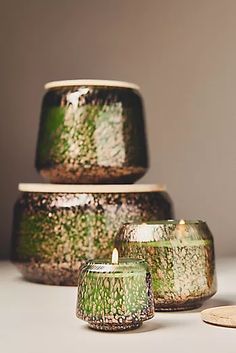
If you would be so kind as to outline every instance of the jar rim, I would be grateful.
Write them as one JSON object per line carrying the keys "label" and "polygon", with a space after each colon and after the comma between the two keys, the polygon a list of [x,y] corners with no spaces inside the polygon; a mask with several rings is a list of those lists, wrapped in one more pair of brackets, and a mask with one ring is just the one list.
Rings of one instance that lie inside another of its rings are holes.
{"label": "jar rim", "polygon": [[83,271],[102,274],[117,273],[123,275],[125,271],[125,273],[130,273],[147,271],[147,264],[145,260],[144,259],[128,258],[119,258],[119,262],[118,264],[114,264],[108,259],[103,259],[87,260],[85,264],[81,269],[82,273]]}
{"label": "jar rim", "polygon": [[38,183],[20,183],[18,186],[18,190],[22,192],[50,193],[130,193],[153,192],[161,192],[166,191],[166,187],[164,185],[152,184],[60,184]]}
{"label": "jar rim", "polygon": [[184,219],[184,223],[180,223],[181,220],[179,219],[168,219],[164,220],[156,220],[144,222],[126,222],[122,225],[127,227],[130,226],[148,226],[152,227],[153,226],[170,225],[195,225],[199,224],[206,223],[204,220],[200,220],[198,219],[194,220],[190,220]]}
{"label": "jar rim", "polygon": [[128,89],[140,90],[140,88],[137,84],[129,82],[123,81],[109,80],[89,79],[75,79],[73,80],[67,80],[51,81],[46,83],[44,87],[46,91],[47,90],[54,88],[64,87],[79,86],[96,86],[111,87],[130,88]]}

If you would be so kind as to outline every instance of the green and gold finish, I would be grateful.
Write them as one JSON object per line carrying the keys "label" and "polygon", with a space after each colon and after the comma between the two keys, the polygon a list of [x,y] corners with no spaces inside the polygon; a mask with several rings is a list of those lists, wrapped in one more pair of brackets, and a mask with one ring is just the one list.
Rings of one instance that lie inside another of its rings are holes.
{"label": "green and gold finish", "polygon": [[143,260],[125,259],[120,259],[118,264],[113,264],[103,260],[88,261],[81,269],[78,284],[77,311],[77,317],[88,322],[89,326],[94,329],[106,331],[120,331],[137,328],[141,325],[143,321],[150,319],[154,316],[154,309],[153,296],[151,286],[151,277],[147,270],[147,265]]}
{"label": "green and gold finish", "polygon": [[17,265],[25,278],[32,281],[50,284],[77,285],[78,270],[85,261],[92,258],[106,258],[110,256],[113,247],[114,237],[123,222],[127,222],[168,218],[172,216],[172,207],[167,193],[156,186],[152,185],[65,185],[40,184],[20,184],[21,195],[15,206],[12,245],[12,259]]}
{"label": "green and gold finish", "polygon": [[93,80],[76,80],[74,81],[61,81],[50,83],[45,86],[47,90],[43,100],[41,114],[36,157],[36,168],[44,178],[54,183],[80,183],[84,184],[115,183],[132,183],[144,175],[148,167],[148,157],[143,108],[142,100],[138,86],[124,82]]}
{"label": "green and gold finish", "polygon": [[215,264],[213,239],[209,229],[205,222],[199,221],[186,221],[183,225],[177,221],[160,221],[135,224],[126,224],[122,226],[116,238],[115,244],[118,249],[121,256],[144,258],[148,263],[152,276],[155,307],[156,311],[171,311],[192,309],[199,306],[208,298],[215,294],[216,290]]}

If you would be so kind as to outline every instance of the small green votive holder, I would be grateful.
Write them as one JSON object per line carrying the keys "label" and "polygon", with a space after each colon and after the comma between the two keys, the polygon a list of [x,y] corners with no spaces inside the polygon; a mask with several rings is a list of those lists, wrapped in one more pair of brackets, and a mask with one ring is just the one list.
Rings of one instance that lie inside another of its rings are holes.
{"label": "small green votive holder", "polygon": [[143,321],[150,319],[154,316],[154,306],[152,289],[151,284],[151,276],[149,272],[145,261],[137,259],[130,259],[120,258],[118,264],[113,264],[106,260],[98,260],[88,261],[81,269],[79,275],[78,286],[77,309],[76,313],[77,317],[87,322],[91,328],[103,331],[120,331],[137,328],[141,325]]}
{"label": "small green votive holder", "polygon": [[216,279],[214,249],[213,237],[206,223],[198,220],[194,221],[189,221],[163,220],[163,221],[129,224],[124,224],[116,236],[115,245],[121,256],[141,258],[146,260],[151,272],[155,311],[176,311],[193,309],[201,306],[205,300],[214,295],[216,291]]}

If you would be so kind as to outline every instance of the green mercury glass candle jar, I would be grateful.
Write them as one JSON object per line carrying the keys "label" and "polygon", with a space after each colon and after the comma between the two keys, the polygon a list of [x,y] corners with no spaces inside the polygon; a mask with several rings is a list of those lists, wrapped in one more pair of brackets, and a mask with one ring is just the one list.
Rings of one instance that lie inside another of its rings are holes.
{"label": "green mercury glass candle jar", "polygon": [[21,193],[15,205],[14,214],[12,242],[12,260],[20,270],[25,278],[31,281],[59,285],[77,285],[78,270],[85,261],[91,258],[107,258],[112,251],[115,235],[120,226],[125,222],[168,218],[172,216],[172,206],[168,195],[162,188],[155,185],[74,185],[44,184],[20,184],[19,189]]}
{"label": "green mercury glass candle jar", "polygon": [[151,276],[147,269],[147,265],[143,260],[127,259],[119,259],[119,264],[112,264],[111,262],[102,260],[88,261],[80,270],[78,285],[77,310],[77,317],[87,322],[91,328],[106,331],[120,331],[137,328],[141,325],[143,321],[150,319],[154,316],[154,309],[153,296],[151,286]]}
{"label": "green mercury glass candle jar", "polygon": [[71,80],[52,82],[45,85],[46,91],[42,106],[36,156],[36,168],[44,178],[54,183],[80,183],[84,184],[105,183],[133,183],[144,175],[148,167],[148,158],[142,98],[137,85],[125,82],[98,80]]}
{"label": "green mercury glass candle jar", "polygon": [[206,223],[202,221],[171,221],[163,221],[132,224],[126,224],[122,226],[116,238],[115,244],[118,249],[121,256],[136,257],[144,258],[148,263],[152,275],[155,310],[160,311],[171,311],[192,309],[201,306],[204,301],[216,293],[216,287],[215,264],[213,238],[209,229]]}

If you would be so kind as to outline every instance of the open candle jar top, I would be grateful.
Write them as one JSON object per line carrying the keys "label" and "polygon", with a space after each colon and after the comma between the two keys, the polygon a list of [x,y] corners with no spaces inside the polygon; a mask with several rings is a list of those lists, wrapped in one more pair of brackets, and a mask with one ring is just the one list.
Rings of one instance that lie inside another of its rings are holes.
{"label": "open candle jar top", "polygon": [[80,270],[78,285],[77,312],[77,317],[88,322],[90,327],[98,330],[109,331],[120,331],[139,327],[143,321],[150,319],[154,316],[154,309],[153,296],[151,286],[151,277],[148,271],[146,262],[140,259],[122,258],[118,259],[118,252],[114,248],[112,261],[106,260],[94,260],[88,261]]}
{"label": "open candle jar top", "polygon": [[132,223],[123,225],[118,233],[115,243],[119,251],[122,256],[142,258],[146,260],[149,266],[151,272],[155,306],[155,310],[160,311],[186,310],[201,306],[202,302],[216,293],[216,288],[215,266],[213,237],[206,223],[202,221],[183,221],[165,220],[163,221],[140,223]]}

